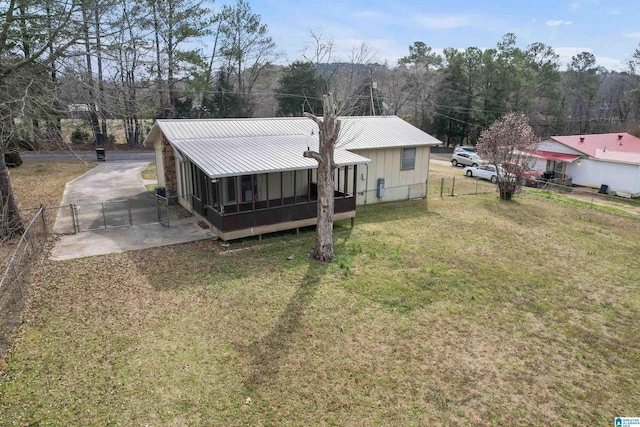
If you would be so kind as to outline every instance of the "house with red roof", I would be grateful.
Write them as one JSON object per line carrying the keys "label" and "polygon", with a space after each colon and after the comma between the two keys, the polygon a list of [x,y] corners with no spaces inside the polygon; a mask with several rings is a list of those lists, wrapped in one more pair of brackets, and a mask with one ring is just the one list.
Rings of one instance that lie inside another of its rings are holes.
{"label": "house with red roof", "polygon": [[597,188],[606,185],[610,194],[615,194],[628,197],[640,197],[640,138],[627,133],[608,133],[602,134],[560,136],[553,136],[542,142],[535,154],[537,160],[535,168],[541,171],[554,171],[556,177],[570,178],[575,185]]}

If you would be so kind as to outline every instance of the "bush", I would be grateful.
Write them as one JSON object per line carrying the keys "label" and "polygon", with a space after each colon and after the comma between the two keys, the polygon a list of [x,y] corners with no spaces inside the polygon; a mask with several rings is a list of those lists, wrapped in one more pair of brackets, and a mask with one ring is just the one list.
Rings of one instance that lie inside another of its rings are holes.
{"label": "bush", "polygon": [[20,155],[18,146],[18,142],[15,137],[9,141],[7,149],[4,154],[5,158],[5,162],[8,167],[19,167],[23,162]]}
{"label": "bush", "polygon": [[85,144],[89,142],[90,134],[85,130],[77,126],[71,134],[70,139],[72,144]]}

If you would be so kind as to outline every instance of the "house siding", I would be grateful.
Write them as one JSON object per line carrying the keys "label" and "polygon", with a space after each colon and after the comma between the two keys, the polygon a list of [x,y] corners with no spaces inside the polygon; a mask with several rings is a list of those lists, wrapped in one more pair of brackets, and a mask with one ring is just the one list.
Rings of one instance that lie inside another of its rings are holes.
{"label": "house siding", "polygon": [[573,178],[573,184],[590,187],[598,188],[603,184],[609,186],[609,192],[622,193],[626,193],[635,196],[640,195],[640,166],[629,164],[607,162],[588,159],[583,159],[580,166],[575,163],[567,166],[567,174]]}
{"label": "house siding", "polygon": [[164,165],[163,148],[162,146],[164,138],[162,137],[154,142],[154,148],[155,158],[157,169],[157,180],[159,186],[165,186],[165,174],[164,169],[165,171]]}
{"label": "house siding", "polygon": [[[370,159],[371,163],[358,169],[357,186],[357,205],[404,200],[415,198],[424,197],[426,188],[426,181],[428,177],[430,150],[430,146],[418,146],[416,150],[415,168],[410,170],[401,170],[402,154],[402,148],[393,148],[370,150],[349,150],[357,154]],[[377,197],[377,178],[385,178],[385,192],[382,198]]]}

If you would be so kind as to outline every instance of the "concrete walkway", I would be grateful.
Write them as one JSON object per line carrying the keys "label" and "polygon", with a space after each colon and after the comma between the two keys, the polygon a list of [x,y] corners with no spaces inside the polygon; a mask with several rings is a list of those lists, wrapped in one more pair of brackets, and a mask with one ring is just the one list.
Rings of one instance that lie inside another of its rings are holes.
{"label": "concrete walkway", "polygon": [[[172,220],[170,228],[158,223],[155,195],[145,189],[141,173],[149,163],[148,161],[123,161],[111,162],[107,161],[81,176],[67,183],[61,205],[78,204],[78,220],[80,230],[95,229],[73,234],[70,210],[66,208],[60,210],[54,226],[54,232],[65,235],[60,238],[52,251],[51,258],[55,260],[61,260],[128,251],[214,238],[216,236],[210,231],[199,227],[194,218],[186,218],[178,221]],[[132,222],[134,226],[125,226]]]}
{"label": "concrete walkway", "polygon": [[197,224],[195,219],[193,217],[183,219],[171,224],[170,228],[159,223],[147,224],[138,226],[83,232],[76,234],[62,236],[53,249],[50,256],[51,260],[64,260],[136,250],[170,245],[214,238],[216,236],[209,230],[201,229]]}

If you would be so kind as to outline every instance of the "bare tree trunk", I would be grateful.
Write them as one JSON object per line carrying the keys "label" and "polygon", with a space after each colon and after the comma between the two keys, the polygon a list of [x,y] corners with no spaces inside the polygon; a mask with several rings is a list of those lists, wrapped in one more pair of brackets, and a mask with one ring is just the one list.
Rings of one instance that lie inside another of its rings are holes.
{"label": "bare tree trunk", "polygon": [[325,262],[329,262],[334,258],[333,247],[333,219],[335,202],[333,172],[335,168],[334,159],[334,151],[339,135],[341,124],[334,112],[334,104],[332,94],[324,95],[323,119],[321,119],[309,113],[303,114],[316,122],[319,128],[319,152],[309,150],[304,152],[304,157],[313,158],[318,162],[318,182],[317,221],[316,241],[315,248],[312,254],[312,258]]}
{"label": "bare tree trunk", "polygon": [[96,51],[98,79],[98,94],[97,98],[98,110],[97,112],[100,119],[100,134],[101,146],[107,143],[107,125],[105,108],[104,87],[103,69],[102,60],[101,26],[99,5],[96,1],[94,13],[96,40]]}
{"label": "bare tree trunk", "polygon": [[4,157],[4,153],[0,153],[0,233],[0,237],[6,237],[11,235],[15,232],[20,231],[21,227],[21,220],[17,204],[12,191],[10,179]]}

